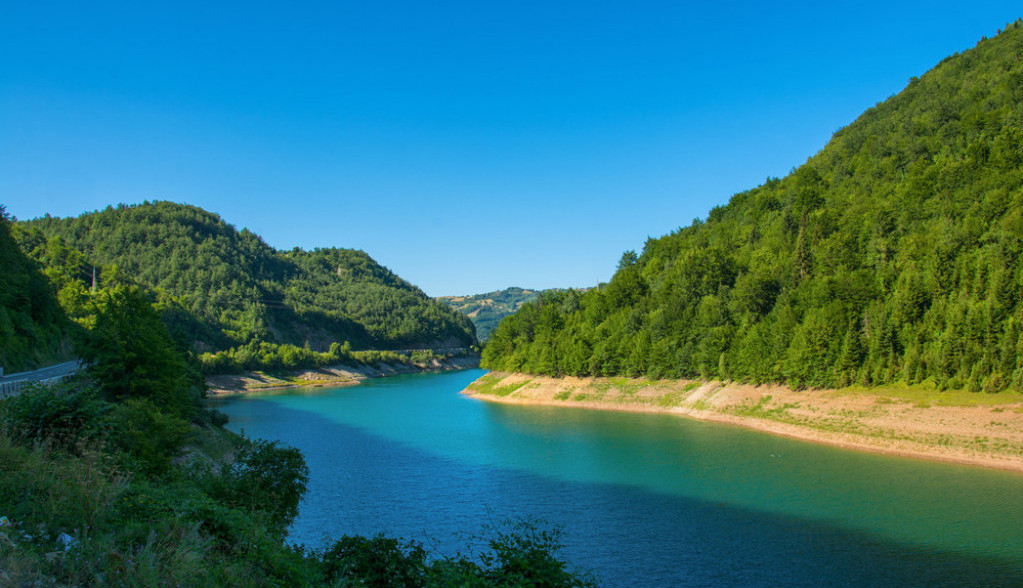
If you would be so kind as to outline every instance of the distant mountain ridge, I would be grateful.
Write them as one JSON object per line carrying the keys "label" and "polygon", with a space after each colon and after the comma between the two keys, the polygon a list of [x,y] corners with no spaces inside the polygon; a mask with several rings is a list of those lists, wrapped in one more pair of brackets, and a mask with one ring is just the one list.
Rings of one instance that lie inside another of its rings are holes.
{"label": "distant mountain ridge", "polygon": [[443,296],[438,299],[457,311],[469,317],[475,326],[477,335],[480,341],[488,340],[490,334],[497,326],[501,319],[515,312],[525,303],[535,300],[539,294],[539,290],[532,290],[515,287],[511,287],[503,290],[474,295],[460,296]]}
{"label": "distant mountain ridge", "polygon": [[826,147],[786,177],[733,196],[727,205],[713,208],[706,219],[646,243],[641,254],[626,253],[610,283],[582,295],[571,291],[545,294],[500,323],[484,351],[485,368],[553,375],[612,375],[720,379],[820,387],[901,382],[980,391],[1023,390],[1023,85],[1023,25],[1018,21],[993,38],[983,40],[974,48],[946,59],[897,94],[863,113],[855,122],[835,133]]}
{"label": "distant mountain ridge", "polygon": [[387,349],[471,347],[477,340],[470,320],[426,296],[422,291],[377,263],[363,251],[335,248],[277,251],[247,229],[237,230],[218,215],[193,206],[168,202],[148,202],[137,205],[121,205],[71,218],[46,217],[17,223],[16,232],[23,250],[64,279],[91,280],[93,268],[99,267],[99,281],[130,280],[173,297],[188,311],[172,328],[184,332],[199,350],[215,350],[262,341],[311,347],[321,352],[333,342],[348,342],[355,349]]}

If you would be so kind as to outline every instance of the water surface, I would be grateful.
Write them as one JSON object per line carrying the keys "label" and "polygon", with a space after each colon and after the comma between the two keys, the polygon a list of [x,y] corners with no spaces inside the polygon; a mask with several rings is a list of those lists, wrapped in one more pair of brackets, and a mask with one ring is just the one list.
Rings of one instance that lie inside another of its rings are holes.
{"label": "water surface", "polygon": [[387,534],[424,540],[437,554],[464,550],[481,526],[511,517],[540,518],[564,529],[565,557],[576,565],[591,570],[609,586],[1023,586],[1023,475],[848,451],[670,415],[608,412],[569,408],[490,404],[457,393],[482,373],[481,369],[441,374],[399,376],[369,381],[358,387],[300,390],[278,395],[233,397],[217,402],[231,418],[229,427],[252,436],[280,440],[303,450],[311,470],[309,490],[291,534],[295,540],[317,546],[343,534]]}

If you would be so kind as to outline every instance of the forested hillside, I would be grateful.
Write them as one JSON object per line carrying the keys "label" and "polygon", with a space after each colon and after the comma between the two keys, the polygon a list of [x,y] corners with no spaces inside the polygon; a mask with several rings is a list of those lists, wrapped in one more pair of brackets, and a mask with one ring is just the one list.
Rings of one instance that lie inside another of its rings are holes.
{"label": "forested hillside", "polygon": [[1023,391],[1023,270],[1019,258],[1023,245],[1023,29],[1018,22],[966,52],[948,58],[893,97],[876,105],[834,136],[825,148],[789,175],[734,196],[728,204],[711,209],[707,219],[645,244],[642,254],[625,253],[611,282],[584,294],[569,291],[546,294],[502,322],[483,353],[485,367],[530,373],[722,378],[753,382],[784,382],[797,387],[930,381],[940,387],[993,391],[1009,388]]}
{"label": "forested hillside", "polygon": [[278,252],[246,229],[239,231],[219,217],[200,208],[167,202],[146,203],[140,205],[111,207],[74,218],[41,218],[17,224],[17,235],[23,249],[50,269],[51,278],[62,287],[63,294],[91,287],[94,267],[100,284],[132,282],[154,290],[182,307],[169,323],[172,331],[190,340],[198,350],[208,351],[261,343],[307,345],[314,351],[326,351],[333,342],[349,342],[353,348],[400,349],[419,347],[467,347],[476,343],[471,321],[430,298],[359,251],[340,249]]}
{"label": "forested hillside", "polygon": [[66,338],[71,326],[57,302],[54,289],[35,263],[24,256],[11,234],[11,222],[0,204],[0,267],[3,271],[3,276],[0,280],[0,365],[7,373],[34,368],[61,357],[65,349]]}
{"label": "forested hillside", "polygon": [[445,296],[437,299],[469,317],[475,326],[477,335],[480,341],[487,340],[502,318],[517,311],[525,303],[535,300],[538,295],[537,291],[513,287],[502,290],[481,294],[465,296]]}

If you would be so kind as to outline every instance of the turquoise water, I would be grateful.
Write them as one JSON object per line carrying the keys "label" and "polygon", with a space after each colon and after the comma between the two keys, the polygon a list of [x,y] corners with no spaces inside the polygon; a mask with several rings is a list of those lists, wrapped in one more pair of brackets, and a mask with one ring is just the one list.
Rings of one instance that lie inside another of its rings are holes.
{"label": "turquoise water", "polygon": [[402,376],[369,381],[358,387],[301,390],[277,395],[236,397],[218,401],[218,407],[232,418],[229,427],[254,437],[277,439],[303,450],[311,470],[310,488],[290,536],[315,547],[343,534],[385,534],[421,539],[436,552],[453,554],[466,548],[483,525],[514,517],[542,519],[562,528],[566,560],[593,572],[609,586],[1023,586],[1023,475],[846,451],[668,415],[603,412],[569,408],[498,405],[467,398],[457,393],[484,371]]}

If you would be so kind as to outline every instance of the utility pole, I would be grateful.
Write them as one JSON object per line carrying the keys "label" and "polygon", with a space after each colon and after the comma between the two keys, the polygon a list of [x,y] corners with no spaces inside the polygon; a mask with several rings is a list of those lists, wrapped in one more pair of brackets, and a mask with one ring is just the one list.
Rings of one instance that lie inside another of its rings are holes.
{"label": "utility pole", "polygon": [[92,268],[92,276],[91,293],[95,295],[96,289],[96,269],[95,264]]}

